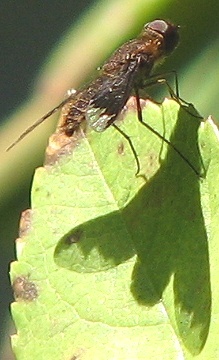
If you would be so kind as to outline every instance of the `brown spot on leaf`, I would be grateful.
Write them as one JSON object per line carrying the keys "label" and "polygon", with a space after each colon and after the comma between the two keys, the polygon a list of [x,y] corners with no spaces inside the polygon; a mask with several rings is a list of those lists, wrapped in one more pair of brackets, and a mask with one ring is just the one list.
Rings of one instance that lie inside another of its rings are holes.
{"label": "brown spot on leaf", "polygon": [[76,231],[72,232],[71,232],[68,234],[67,235],[64,239],[65,244],[71,245],[70,244],[78,243],[81,239],[84,233],[82,229],[77,229]]}
{"label": "brown spot on leaf", "polygon": [[18,277],[14,279],[12,286],[14,292],[14,296],[16,301],[32,301],[36,299],[38,295],[37,289],[35,284],[33,282],[29,281],[28,277],[24,276],[18,276]]}
{"label": "brown spot on leaf", "polygon": [[72,360],[78,360],[82,359],[82,357],[84,354],[85,350],[84,349],[80,349],[76,351],[74,355],[69,359]]}
{"label": "brown spot on leaf", "polygon": [[[125,109],[126,113],[127,111],[131,111],[132,110],[136,112],[137,111],[136,98],[135,96],[131,96],[127,102],[126,107],[125,105]],[[141,109],[142,109],[147,105],[148,99],[146,99],[140,98]]]}
{"label": "brown spot on leaf", "polygon": [[80,129],[74,133],[71,137],[66,136],[58,127],[57,132],[56,132],[50,136],[49,141],[49,143],[46,150],[45,159],[44,165],[50,166],[58,162],[61,157],[72,153],[73,149],[79,145],[81,140],[84,136],[84,132]]}
{"label": "brown spot on leaf", "polygon": [[117,150],[119,155],[124,155],[124,149],[125,147],[123,142],[119,142],[121,143],[119,144]]}
{"label": "brown spot on leaf", "polygon": [[23,211],[21,215],[20,221],[19,232],[19,237],[22,238],[28,234],[29,233],[31,229],[32,213],[33,213],[31,209],[26,209],[28,210]]}

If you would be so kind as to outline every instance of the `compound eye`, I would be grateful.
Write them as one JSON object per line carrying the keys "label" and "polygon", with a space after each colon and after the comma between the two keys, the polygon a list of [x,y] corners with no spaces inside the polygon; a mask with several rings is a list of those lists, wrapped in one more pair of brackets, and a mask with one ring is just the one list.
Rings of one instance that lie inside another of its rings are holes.
{"label": "compound eye", "polygon": [[164,39],[164,44],[166,53],[172,52],[177,45],[179,41],[179,36],[178,32],[179,26],[176,26],[164,20],[154,20],[146,25],[149,29],[162,35]]}
{"label": "compound eye", "polygon": [[165,33],[168,29],[168,23],[166,21],[162,20],[155,20],[147,24],[147,27],[151,29],[152,30],[164,35]]}

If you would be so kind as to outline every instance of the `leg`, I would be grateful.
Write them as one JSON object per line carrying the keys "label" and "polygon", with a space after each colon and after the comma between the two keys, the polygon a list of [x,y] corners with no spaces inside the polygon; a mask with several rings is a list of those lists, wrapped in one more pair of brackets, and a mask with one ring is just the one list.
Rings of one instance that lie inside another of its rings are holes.
{"label": "leg", "polygon": [[138,119],[142,124],[144,126],[157,136],[175,151],[188,165],[197,176],[200,176],[199,172],[198,172],[190,162],[175,146],[168,140],[160,134],[154,129],[149,125],[143,121],[142,114],[142,110],[141,108],[139,94],[138,89],[135,89],[136,99],[136,103],[137,109]]}
{"label": "leg", "polygon": [[[157,74],[152,76],[147,80],[143,83],[145,87],[155,86],[153,85],[163,84],[167,86],[169,94],[170,94],[171,98],[178,102],[181,107],[183,104],[188,106],[192,106],[192,104],[181,98],[179,94],[179,89],[177,72],[173,70],[163,74]],[[173,89],[169,83],[166,78],[168,76],[172,74],[174,76],[175,90]],[[185,111],[196,118],[201,119],[203,119],[203,117],[197,113],[198,114],[194,114],[194,112],[188,111],[190,110],[186,107],[185,106]]]}

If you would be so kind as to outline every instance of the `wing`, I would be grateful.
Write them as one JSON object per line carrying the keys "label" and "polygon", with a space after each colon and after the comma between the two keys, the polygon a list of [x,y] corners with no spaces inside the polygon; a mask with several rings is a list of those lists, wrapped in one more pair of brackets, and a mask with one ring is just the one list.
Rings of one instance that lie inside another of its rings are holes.
{"label": "wing", "polygon": [[137,73],[139,65],[138,59],[129,63],[126,69],[120,72],[112,77],[105,75],[102,76],[102,82],[97,91],[90,101],[88,108],[86,112],[86,119],[88,123],[95,131],[102,132],[114,122],[121,111],[125,105],[130,95],[133,88],[135,77]]}

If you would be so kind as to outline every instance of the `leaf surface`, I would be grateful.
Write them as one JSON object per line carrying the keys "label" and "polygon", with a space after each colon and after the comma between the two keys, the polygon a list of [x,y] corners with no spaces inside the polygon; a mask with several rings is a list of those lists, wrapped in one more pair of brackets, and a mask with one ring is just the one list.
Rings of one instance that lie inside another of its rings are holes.
{"label": "leaf surface", "polygon": [[[49,162],[35,173],[32,191],[32,209],[23,214],[21,232],[22,236],[17,243],[18,261],[12,264],[11,276],[17,301],[11,305],[18,334],[12,338],[16,359],[145,359],[189,359],[196,355],[201,359],[214,359],[217,350],[214,339],[218,322],[217,303],[211,311],[212,297],[218,290],[216,276],[218,272],[215,252],[218,253],[218,165],[218,131],[211,119],[203,123],[174,101],[166,99],[160,106],[146,100],[143,112],[143,119],[173,143],[201,174],[206,169],[206,179],[199,178],[179,155],[146,128],[137,120],[133,100],[129,100],[127,109],[117,124],[129,136],[138,155],[141,166],[140,174],[136,177],[136,162],[126,139],[112,127],[100,134],[88,130],[85,137],[83,133],[74,143],[62,148],[62,155],[58,154],[54,163]],[[209,334],[210,315],[216,317]],[[214,284],[210,286],[210,270]],[[51,137],[50,148],[54,144]],[[211,252],[212,260],[208,259]]]}

